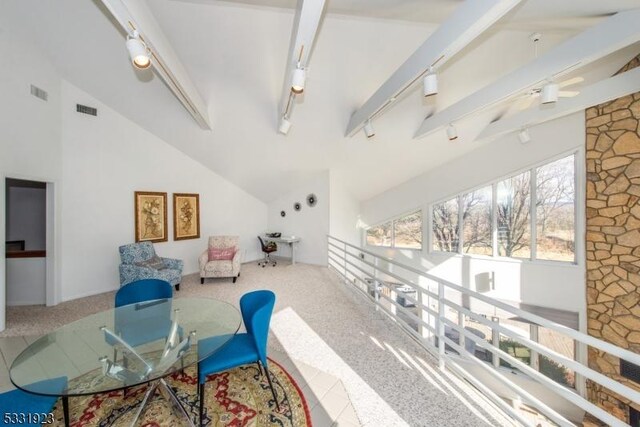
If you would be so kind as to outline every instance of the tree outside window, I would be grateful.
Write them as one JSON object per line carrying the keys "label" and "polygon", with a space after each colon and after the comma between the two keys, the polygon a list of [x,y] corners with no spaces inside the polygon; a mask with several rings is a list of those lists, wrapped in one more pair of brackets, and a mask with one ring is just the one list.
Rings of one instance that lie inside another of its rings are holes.
{"label": "tree outside window", "polygon": [[418,249],[422,249],[422,214],[420,210],[393,221],[394,227],[394,247],[401,248]]}
{"label": "tree outside window", "polygon": [[392,232],[391,221],[377,226],[372,227],[367,230],[366,241],[368,245],[377,246],[381,246],[390,247],[392,239]]}
{"label": "tree outside window", "polygon": [[492,255],[492,187],[488,186],[469,193],[462,196],[463,216],[463,250],[465,253],[485,255]]}
{"label": "tree outside window", "polygon": [[433,241],[432,246],[433,250],[447,252],[453,252],[457,253],[459,250],[459,230],[458,223],[459,201],[458,197],[433,206],[432,232]]}
{"label": "tree outside window", "polygon": [[570,261],[575,261],[575,202],[574,165],[575,159],[572,155],[538,168],[536,174],[536,258],[549,260]]}

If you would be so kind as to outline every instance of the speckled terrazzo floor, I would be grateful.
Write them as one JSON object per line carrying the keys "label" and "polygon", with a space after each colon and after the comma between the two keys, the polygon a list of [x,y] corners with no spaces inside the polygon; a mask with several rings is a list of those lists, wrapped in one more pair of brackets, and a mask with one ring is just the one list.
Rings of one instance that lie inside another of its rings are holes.
{"label": "speckled terrazzo floor", "polygon": [[[510,421],[486,402],[480,394],[455,376],[439,370],[435,360],[360,296],[344,286],[332,272],[325,268],[301,264],[294,266],[282,263],[275,267],[261,268],[251,263],[243,265],[242,275],[235,285],[229,280],[209,280],[201,286],[197,275],[186,276],[176,297],[213,297],[236,304],[242,294],[258,288],[272,289],[278,296],[272,321],[270,344],[277,361],[279,353],[301,372],[312,372],[315,379],[308,382],[305,394],[313,402],[312,411],[315,427],[337,425],[352,426],[359,419],[359,424],[370,427],[421,426],[490,426],[513,425]],[[8,328],[1,336],[40,335],[78,318],[109,308],[113,302],[113,292],[61,304],[57,307],[11,308],[8,312]],[[350,399],[355,413],[341,423],[340,413],[332,406],[344,408],[344,400]],[[329,394],[336,377],[340,380],[348,399],[338,393]]]}

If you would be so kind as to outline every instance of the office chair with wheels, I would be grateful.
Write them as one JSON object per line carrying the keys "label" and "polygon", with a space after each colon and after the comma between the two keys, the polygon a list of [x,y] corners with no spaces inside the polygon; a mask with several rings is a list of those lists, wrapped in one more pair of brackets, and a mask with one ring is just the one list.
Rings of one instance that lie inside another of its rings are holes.
{"label": "office chair with wheels", "polygon": [[[267,343],[269,331],[269,326],[275,302],[275,294],[268,290],[258,290],[243,295],[240,300],[240,307],[244,324],[247,332],[237,334],[223,347],[213,354],[207,357],[198,364],[198,373],[199,413],[201,425],[204,409],[205,385],[207,375],[227,370],[242,365],[253,363],[257,363],[261,375],[263,366],[276,406],[279,411],[279,402],[269,373],[267,361]],[[217,337],[203,339],[198,342],[198,350],[200,354],[210,352],[211,345],[217,345],[216,341]]]}
{"label": "office chair with wheels", "polygon": [[274,242],[270,242],[266,245],[264,241],[259,235],[258,237],[260,243],[262,252],[264,253],[264,257],[262,261],[258,262],[258,265],[262,266],[263,268],[267,265],[271,263],[275,268],[277,261],[271,259],[270,254],[277,251],[277,244]]}

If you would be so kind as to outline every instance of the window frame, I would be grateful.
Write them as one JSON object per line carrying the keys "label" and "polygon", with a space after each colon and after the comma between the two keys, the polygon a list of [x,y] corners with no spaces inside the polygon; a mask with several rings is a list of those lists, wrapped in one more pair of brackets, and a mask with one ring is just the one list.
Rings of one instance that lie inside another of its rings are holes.
{"label": "window frame", "polygon": [[[371,248],[378,248],[416,251],[422,252],[425,246],[425,239],[424,234],[425,230],[424,226],[425,222],[424,209],[420,207],[405,212],[370,226],[363,230],[363,235],[364,245]],[[420,248],[397,247],[395,241],[395,221],[416,213],[420,213],[421,221],[422,242]],[[372,245],[367,242],[367,232],[371,229],[387,223],[391,223],[391,246]]]}
{"label": "window frame", "polygon": [[[498,178],[459,192],[452,196],[441,198],[428,204],[427,209],[428,218],[427,227],[427,250],[429,255],[461,256],[474,258],[512,262],[560,265],[581,265],[583,249],[579,237],[584,227],[584,222],[580,220],[580,205],[577,200],[582,200],[585,190],[577,178],[585,169],[584,163],[585,157],[583,148],[574,148],[542,161],[509,173]],[[537,169],[567,157],[573,156],[574,171],[573,176],[574,186],[573,211],[574,241],[574,257],[572,261],[537,259]],[[530,172],[530,200],[529,204],[530,252],[531,256],[526,258],[499,256],[498,251],[497,220],[497,185],[501,182],[525,173]],[[492,192],[492,255],[470,254],[464,252],[464,242],[462,216],[463,218],[463,195],[491,186]],[[458,211],[459,243],[457,252],[449,252],[433,249],[433,209],[435,205],[444,203],[456,198],[458,202]]]}

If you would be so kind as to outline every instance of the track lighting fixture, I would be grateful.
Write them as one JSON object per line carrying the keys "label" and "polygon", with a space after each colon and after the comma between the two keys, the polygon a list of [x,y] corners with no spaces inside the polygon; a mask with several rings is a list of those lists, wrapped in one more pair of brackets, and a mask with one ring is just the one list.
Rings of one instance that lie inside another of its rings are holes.
{"label": "track lighting fixture", "polygon": [[364,131],[367,137],[367,138],[371,138],[375,136],[375,131],[370,120],[367,120],[364,125]]}
{"label": "track lighting fixture", "polygon": [[290,129],[292,124],[291,123],[287,118],[286,116],[283,116],[280,121],[278,131],[279,129],[279,132],[285,135],[289,132]]}
{"label": "track lighting fixture", "polygon": [[559,85],[552,82],[550,82],[542,87],[541,94],[541,103],[544,104],[554,103],[558,101],[559,93]]}
{"label": "track lighting fixture", "polygon": [[423,82],[423,93],[425,97],[436,95],[438,92],[438,80],[437,75],[431,67],[424,77]]}
{"label": "track lighting fixture", "polygon": [[292,79],[291,90],[294,94],[299,94],[303,93],[305,85],[306,76],[306,72],[304,68],[302,68],[299,63],[293,73]]}
{"label": "track lighting fixture", "polygon": [[531,141],[531,137],[528,128],[522,128],[518,133],[518,137],[519,141],[523,144],[525,144]]}
{"label": "track lighting fixture", "polygon": [[148,68],[151,64],[150,54],[148,49],[145,43],[141,40],[138,32],[135,29],[132,33],[127,36],[126,44],[132,63],[136,68],[140,69],[144,69]]}
{"label": "track lighting fixture", "polygon": [[456,127],[452,124],[450,124],[447,129],[446,132],[449,140],[452,141],[456,140],[458,137],[458,135]]}

